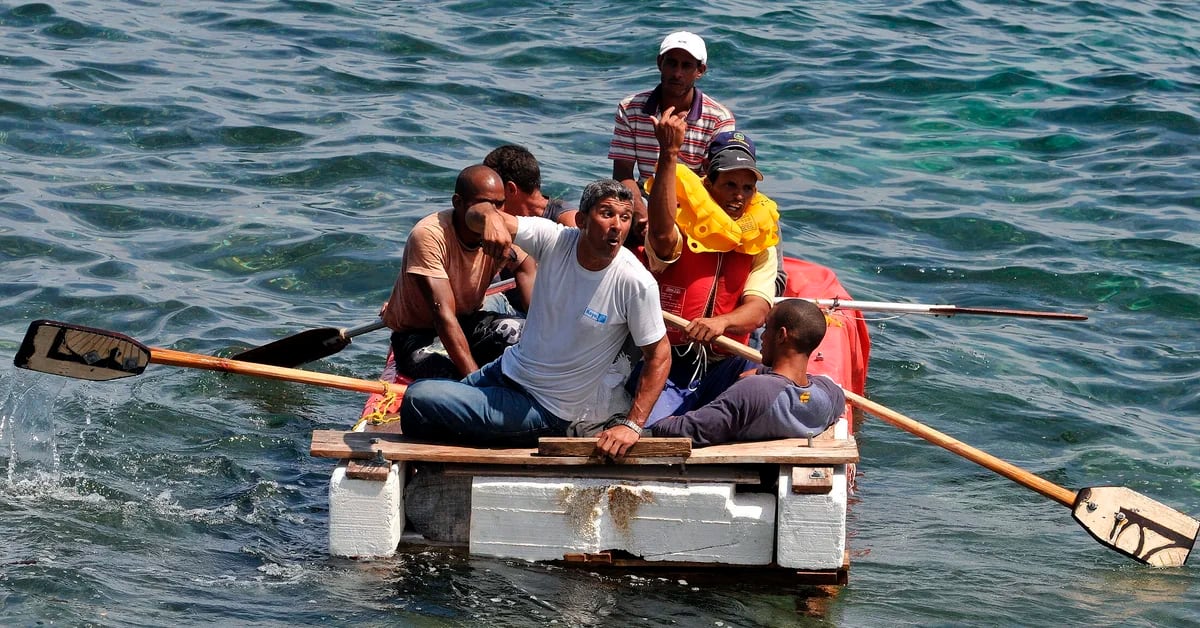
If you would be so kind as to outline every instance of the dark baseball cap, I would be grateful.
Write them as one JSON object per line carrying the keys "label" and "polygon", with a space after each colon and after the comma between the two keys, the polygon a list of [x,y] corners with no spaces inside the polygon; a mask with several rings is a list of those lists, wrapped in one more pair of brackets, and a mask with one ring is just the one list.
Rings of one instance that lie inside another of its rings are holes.
{"label": "dark baseball cap", "polygon": [[731,148],[717,154],[709,160],[709,172],[710,176],[715,173],[741,169],[752,170],[759,181],[763,181],[763,175],[757,167],[756,160],[751,154],[740,148]]}
{"label": "dark baseball cap", "polygon": [[748,153],[752,158],[756,158],[756,152],[754,143],[749,136],[742,132],[738,131],[724,131],[713,136],[708,147],[707,155],[710,160],[722,151],[732,148],[738,148]]}

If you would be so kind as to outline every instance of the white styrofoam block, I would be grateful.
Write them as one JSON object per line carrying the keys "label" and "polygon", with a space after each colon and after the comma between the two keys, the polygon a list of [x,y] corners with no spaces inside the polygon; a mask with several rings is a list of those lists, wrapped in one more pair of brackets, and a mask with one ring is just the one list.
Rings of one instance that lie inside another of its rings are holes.
{"label": "white styrofoam block", "polygon": [[331,555],[347,557],[386,557],[394,554],[404,527],[403,487],[401,479],[404,475],[404,463],[391,463],[387,481],[360,480],[346,477],[347,461],[341,461],[332,474],[329,492],[329,550]]}
{"label": "white styrofoam block", "polygon": [[607,550],[623,550],[648,561],[683,561],[753,565],[769,564],[773,553],[775,512],[775,496],[764,493],[736,493],[734,484],[690,484],[599,479],[475,477],[473,481],[470,550],[472,554],[533,560],[561,560],[566,553],[595,553]]}
{"label": "white styrofoam block", "polygon": [[794,494],[791,489],[792,466],[780,465],[778,484],[778,513],[776,549],[776,561],[781,567],[808,570],[823,570],[840,568],[844,562],[847,496],[846,465],[835,465],[831,492],[824,494]]}

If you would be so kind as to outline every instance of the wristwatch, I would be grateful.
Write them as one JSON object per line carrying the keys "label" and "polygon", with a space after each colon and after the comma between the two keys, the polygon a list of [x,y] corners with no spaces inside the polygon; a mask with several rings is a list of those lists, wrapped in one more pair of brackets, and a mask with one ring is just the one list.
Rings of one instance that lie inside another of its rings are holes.
{"label": "wristwatch", "polygon": [[621,419],[613,422],[614,427],[618,425],[629,427],[638,435],[642,435],[644,428],[638,425],[634,422],[625,417]]}

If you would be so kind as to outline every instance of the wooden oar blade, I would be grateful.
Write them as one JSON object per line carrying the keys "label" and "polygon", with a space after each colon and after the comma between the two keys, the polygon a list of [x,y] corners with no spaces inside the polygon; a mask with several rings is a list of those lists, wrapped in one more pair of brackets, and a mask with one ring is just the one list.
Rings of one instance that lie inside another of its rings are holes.
{"label": "wooden oar blade", "polygon": [[150,360],[150,351],[146,346],[127,336],[110,331],[47,320],[38,320],[31,323],[14,360],[17,367],[79,379],[101,381],[133,376],[142,373]]}
{"label": "wooden oar blade", "polygon": [[1125,487],[1103,486],[1080,489],[1073,509],[1074,517],[1097,541],[1146,564],[1158,567],[1183,567],[1195,544],[1200,526],[1200,521]]}
{"label": "wooden oar blade", "polygon": [[274,342],[233,355],[230,359],[290,368],[321,359],[339,352],[351,343],[351,339],[345,336],[341,329],[334,328],[318,328],[283,338]]}

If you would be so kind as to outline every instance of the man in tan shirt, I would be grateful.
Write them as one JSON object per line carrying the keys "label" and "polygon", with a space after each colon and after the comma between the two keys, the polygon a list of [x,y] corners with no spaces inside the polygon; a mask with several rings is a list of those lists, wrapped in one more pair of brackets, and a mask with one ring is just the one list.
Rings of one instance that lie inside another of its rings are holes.
{"label": "man in tan shirt", "polygon": [[488,204],[498,209],[505,204],[505,190],[499,175],[487,166],[473,165],[461,171],[456,182],[451,208],[426,216],[414,226],[405,247],[401,269],[390,298],[380,315],[392,331],[392,346],[398,371],[414,379],[435,378],[461,379],[499,356],[505,348],[519,339],[522,321],[502,314],[480,310],[489,284],[502,267],[513,269],[519,295],[528,303],[536,270],[535,261],[517,247],[502,261],[486,254],[481,247],[481,237],[467,228],[464,220],[467,210],[474,205]]}

